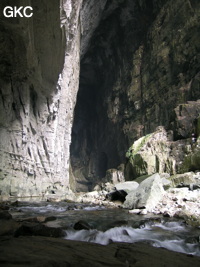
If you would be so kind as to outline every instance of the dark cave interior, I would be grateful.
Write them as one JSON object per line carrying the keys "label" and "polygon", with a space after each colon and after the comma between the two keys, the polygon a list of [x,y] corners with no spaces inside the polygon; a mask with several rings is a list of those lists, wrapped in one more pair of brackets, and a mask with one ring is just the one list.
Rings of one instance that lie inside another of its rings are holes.
{"label": "dark cave interior", "polygon": [[[125,162],[125,153],[131,142],[124,132],[123,129],[124,118],[126,118],[126,109],[129,104],[126,91],[131,81],[132,58],[130,56],[140,45],[144,40],[146,32],[146,26],[155,14],[152,14],[152,0],[145,7],[141,7],[137,1],[118,1],[116,6],[112,1],[107,4],[103,13],[101,21],[94,33],[86,53],[81,60],[80,71],[79,89],[77,97],[72,134],[71,153],[71,164],[73,173],[75,177],[84,177],[89,184],[96,179],[102,179],[105,175],[107,169],[116,168],[123,162]],[[118,118],[113,118],[109,117],[109,112],[113,107],[120,97],[121,104],[117,113]],[[121,84],[117,87],[115,83],[121,79]]]}

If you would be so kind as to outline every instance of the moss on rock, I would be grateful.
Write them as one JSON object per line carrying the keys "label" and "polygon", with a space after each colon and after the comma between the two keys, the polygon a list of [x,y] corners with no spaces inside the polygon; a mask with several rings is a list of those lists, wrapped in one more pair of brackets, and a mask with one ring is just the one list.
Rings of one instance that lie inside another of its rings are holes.
{"label": "moss on rock", "polygon": [[185,156],[184,160],[180,168],[179,174],[180,173],[184,173],[184,172],[200,170],[200,148],[198,144],[196,144],[194,149],[193,150],[190,154]]}
{"label": "moss on rock", "polygon": [[130,159],[133,159],[135,155],[139,152],[146,143],[147,142],[151,135],[152,134],[149,134],[140,138],[136,141],[133,144],[129,149],[126,154],[126,157]]}
{"label": "moss on rock", "polygon": [[125,170],[125,176],[127,180],[131,180],[143,175],[148,175],[158,172],[162,173],[163,172],[167,172],[172,174],[175,173],[175,168],[173,159],[170,155],[170,143],[168,142],[167,133],[163,127],[158,127],[157,131],[142,137],[136,141],[134,143],[129,149],[126,155],[128,159]]}

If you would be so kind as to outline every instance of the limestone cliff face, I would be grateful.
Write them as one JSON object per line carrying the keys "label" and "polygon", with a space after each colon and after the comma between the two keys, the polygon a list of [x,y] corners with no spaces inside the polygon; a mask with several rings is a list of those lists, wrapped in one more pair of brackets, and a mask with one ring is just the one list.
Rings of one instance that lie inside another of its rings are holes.
{"label": "limestone cliff face", "polygon": [[[154,131],[160,125],[173,132],[175,140],[188,138],[194,129],[199,128],[199,103],[196,99],[200,99],[199,30],[200,3],[196,0],[185,1],[179,0],[98,0],[63,0],[59,1],[33,0],[0,0],[0,11],[7,5],[32,5],[35,14],[30,18],[6,18],[1,15],[0,26],[0,186],[1,196],[30,196],[50,194],[69,194],[69,188],[76,190],[91,190],[96,182],[104,177],[107,169],[114,168],[125,162],[125,153],[136,139]],[[184,118],[190,111],[189,121]],[[72,145],[69,149],[72,137]]]}
{"label": "limestone cliff face", "polygon": [[[69,166],[69,148],[74,108],[79,79],[79,58],[80,38],[79,13],[82,1],[62,0],[59,6],[59,1],[20,1],[0,1],[1,18],[0,31],[1,38],[0,43],[0,167],[0,196],[35,196],[54,193],[67,194],[69,182],[68,170]],[[34,15],[30,18],[6,18],[2,16],[2,10],[7,4],[19,6],[29,5],[33,7]]]}
{"label": "limestone cliff face", "polygon": [[[75,112],[71,149],[72,159],[72,167],[74,175],[81,182],[76,186],[85,190],[105,175],[106,169],[117,167],[121,162],[125,162],[125,152],[133,143],[138,138],[154,131],[160,125],[173,132],[176,140],[190,137],[195,128],[194,121],[199,116],[198,111],[199,103],[195,102],[200,96],[199,74],[200,69],[199,60],[199,31],[200,1],[183,1],[179,0],[155,1],[125,0],[123,1],[108,1],[105,6],[99,26],[94,33],[88,50],[81,62],[80,85]],[[184,125],[184,104],[188,101],[193,101],[194,108],[188,122]]]}

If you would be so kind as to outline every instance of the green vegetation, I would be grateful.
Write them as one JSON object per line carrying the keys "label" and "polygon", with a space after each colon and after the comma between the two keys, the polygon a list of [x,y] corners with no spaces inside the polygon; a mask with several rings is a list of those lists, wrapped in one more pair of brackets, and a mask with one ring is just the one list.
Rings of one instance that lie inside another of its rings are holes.
{"label": "green vegetation", "polygon": [[145,144],[152,135],[153,134],[149,134],[140,138],[136,141],[134,143],[129,149],[126,154],[126,157],[130,159],[134,157],[140,150]]}

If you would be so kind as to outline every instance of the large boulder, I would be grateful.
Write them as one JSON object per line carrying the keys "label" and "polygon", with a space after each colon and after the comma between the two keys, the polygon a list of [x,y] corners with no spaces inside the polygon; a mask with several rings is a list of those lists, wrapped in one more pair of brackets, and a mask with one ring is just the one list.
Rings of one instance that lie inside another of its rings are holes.
{"label": "large boulder", "polygon": [[195,137],[195,141],[193,141],[191,137],[189,138],[172,141],[171,131],[167,132],[165,130],[161,125],[156,131],[152,133],[142,137],[135,141],[129,149],[126,154],[127,159],[127,163],[124,171],[126,180],[132,180],[137,178],[141,176],[150,175],[157,172],[160,173],[167,173],[171,175],[174,175],[178,173],[183,173],[191,171],[195,171],[200,170],[200,136]]}
{"label": "large boulder", "polygon": [[126,197],[126,199],[123,205],[123,208],[132,209],[141,208],[145,208],[149,211],[151,211],[159,202],[162,199],[165,192],[162,185],[162,181],[158,173],[156,173],[145,180],[141,183],[137,189],[129,193]]}
{"label": "large boulder", "polygon": [[82,229],[87,230],[88,230],[92,228],[90,224],[89,225],[86,221],[82,220],[80,220],[74,224],[74,229],[77,230],[84,230]]}
{"label": "large boulder", "polygon": [[116,190],[123,190],[127,192],[127,193],[134,190],[138,188],[139,185],[140,184],[134,181],[126,181],[128,182],[119,183],[115,185]]}
{"label": "large boulder", "polygon": [[101,188],[106,191],[109,192],[113,192],[111,191],[115,190],[115,186],[116,184],[125,182],[124,173],[124,165],[122,164],[117,168],[119,169],[108,169],[106,172],[106,176],[102,179]]}
{"label": "large boulder", "polygon": [[128,160],[125,169],[125,175],[126,179],[134,179],[140,176],[152,174],[157,172],[162,173],[166,172],[171,174],[175,173],[175,159],[171,155],[171,143],[169,140],[168,134],[163,127],[158,127],[155,133],[144,136],[139,139],[135,141],[126,154]]}

